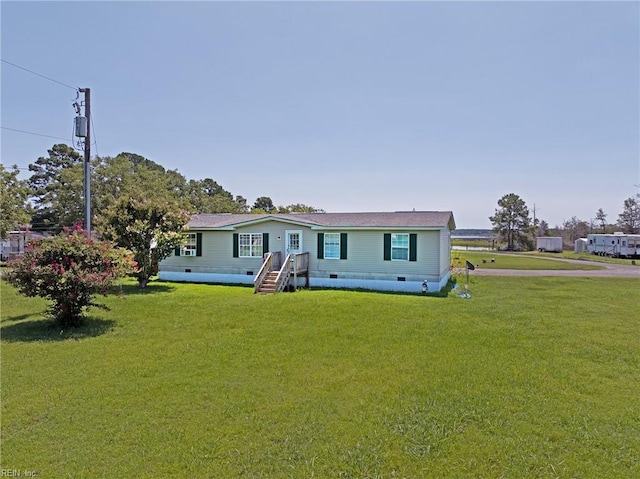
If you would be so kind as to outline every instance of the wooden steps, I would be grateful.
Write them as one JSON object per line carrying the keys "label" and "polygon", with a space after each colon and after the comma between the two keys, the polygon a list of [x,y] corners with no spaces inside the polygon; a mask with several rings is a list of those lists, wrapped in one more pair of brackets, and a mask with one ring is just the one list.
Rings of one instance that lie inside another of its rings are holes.
{"label": "wooden steps", "polygon": [[257,292],[263,294],[276,293],[276,279],[278,275],[279,271],[270,271],[266,276],[264,280],[259,288]]}

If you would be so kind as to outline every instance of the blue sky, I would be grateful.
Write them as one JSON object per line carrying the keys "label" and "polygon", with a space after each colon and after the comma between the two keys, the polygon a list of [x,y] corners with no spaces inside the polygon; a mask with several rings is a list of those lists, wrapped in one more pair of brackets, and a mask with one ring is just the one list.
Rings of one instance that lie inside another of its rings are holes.
{"label": "blue sky", "polygon": [[[640,45],[640,2],[20,2],[1,1],[1,58],[71,86],[91,88],[95,139],[94,154],[113,156],[124,151],[138,153],[192,179],[211,177],[234,195],[242,195],[252,204],[258,196],[270,196],[276,205],[303,203],[331,211],[453,210],[459,228],[488,228],[499,198],[506,193],[518,193],[551,227],[574,216],[588,221],[602,207],[614,223],[625,199],[640,191]],[[60,140],[10,131],[18,129],[72,140],[74,90],[1,62],[2,163],[26,167]]]}

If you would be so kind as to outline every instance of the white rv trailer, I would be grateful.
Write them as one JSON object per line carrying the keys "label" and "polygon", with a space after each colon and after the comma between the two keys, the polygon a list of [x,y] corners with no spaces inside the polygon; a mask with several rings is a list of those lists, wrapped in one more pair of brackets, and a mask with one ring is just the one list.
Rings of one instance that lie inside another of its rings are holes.
{"label": "white rv trailer", "polygon": [[563,242],[562,237],[536,237],[536,247],[538,251],[543,252],[563,252]]}
{"label": "white rv trailer", "polygon": [[640,234],[626,234],[617,232],[613,234],[589,234],[587,237],[587,249],[589,253],[604,256],[627,257],[640,257]]}

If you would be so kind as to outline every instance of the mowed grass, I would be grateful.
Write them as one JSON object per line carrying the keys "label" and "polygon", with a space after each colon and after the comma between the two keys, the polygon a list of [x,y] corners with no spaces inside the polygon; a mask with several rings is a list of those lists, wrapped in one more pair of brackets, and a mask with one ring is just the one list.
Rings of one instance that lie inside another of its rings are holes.
{"label": "mowed grass", "polygon": [[105,299],[112,312],[94,311],[85,327],[71,333],[46,326],[43,301],[17,296],[12,288],[2,283],[2,468],[37,471],[39,477],[141,477],[353,478],[532,477],[632,478],[640,476],[640,317],[640,281],[624,279],[472,277],[470,300],[451,294],[445,298],[324,290],[261,296],[243,287],[154,283],[143,293],[126,283],[124,296]]}
{"label": "mowed grass", "polygon": [[[562,258],[586,261],[595,262],[628,265],[640,266],[640,260],[636,258],[619,258],[604,256],[600,256],[584,252],[578,253],[567,251],[559,254]],[[538,252],[532,254],[534,254],[552,257],[557,256],[559,253],[536,253]]]}
{"label": "mowed grass", "polygon": [[570,263],[556,260],[556,258],[561,259],[561,256],[554,257],[542,256],[536,256],[530,253],[503,253],[491,251],[484,252],[472,251],[452,250],[451,255],[453,264],[463,268],[465,267],[465,259],[481,268],[492,269],[538,270],[595,270],[602,269],[602,267],[595,265]]}

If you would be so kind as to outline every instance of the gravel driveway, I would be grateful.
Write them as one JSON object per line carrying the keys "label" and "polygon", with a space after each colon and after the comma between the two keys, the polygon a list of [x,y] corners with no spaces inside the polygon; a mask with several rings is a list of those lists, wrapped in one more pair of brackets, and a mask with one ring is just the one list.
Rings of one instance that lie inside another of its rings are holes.
{"label": "gravel driveway", "polygon": [[553,261],[562,261],[570,263],[592,265],[601,267],[604,269],[592,270],[526,270],[504,269],[483,269],[479,266],[469,274],[474,274],[484,276],[547,276],[602,277],[623,277],[640,278],[640,266],[614,264],[579,260],[544,258]]}

